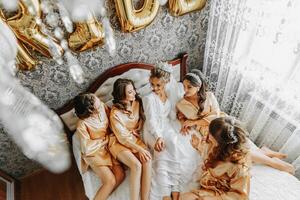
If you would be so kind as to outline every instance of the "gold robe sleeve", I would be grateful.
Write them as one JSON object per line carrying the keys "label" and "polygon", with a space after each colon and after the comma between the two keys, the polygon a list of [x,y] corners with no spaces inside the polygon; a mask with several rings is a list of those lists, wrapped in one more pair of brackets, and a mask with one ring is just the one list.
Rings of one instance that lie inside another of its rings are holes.
{"label": "gold robe sleeve", "polygon": [[107,116],[110,116],[110,111],[111,111],[109,107],[108,106],[104,104],[104,106],[105,112]]}
{"label": "gold robe sleeve", "polygon": [[129,148],[139,151],[143,148],[138,145],[138,144],[135,143],[136,139],[135,137],[130,130],[126,128],[125,124],[123,122],[115,112],[112,112],[110,116],[110,120],[111,128],[117,139],[121,144]]}
{"label": "gold robe sleeve", "polygon": [[105,145],[107,144],[107,141],[103,141],[102,139],[91,139],[86,126],[81,120],[78,125],[76,131],[79,137],[80,141],[80,145],[82,154],[87,155],[85,156],[90,156],[94,154]]}
{"label": "gold robe sleeve", "polygon": [[209,154],[209,153],[212,149],[213,148],[211,143],[207,141],[207,136],[203,137],[198,137],[198,141],[199,141],[197,146],[195,147],[194,147],[199,153],[203,159],[206,159]]}
{"label": "gold robe sleeve", "polygon": [[183,113],[176,107],[176,114],[177,118],[180,122],[184,122],[186,119],[187,121],[187,119]]}
{"label": "gold robe sleeve", "polygon": [[228,172],[230,173],[227,173],[230,178],[230,190],[221,195],[220,195],[222,199],[231,200],[248,200],[249,198],[250,177],[248,170],[246,166],[242,167],[236,167],[231,171]]}
{"label": "gold robe sleeve", "polygon": [[221,112],[218,101],[217,100],[215,96],[212,92],[209,92],[207,96],[207,97],[209,101],[210,111],[206,114],[205,115],[202,119],[203,120],[204,120],[210,123],[213,120],[219,117],[224,117],[225,115],[225,113]]}

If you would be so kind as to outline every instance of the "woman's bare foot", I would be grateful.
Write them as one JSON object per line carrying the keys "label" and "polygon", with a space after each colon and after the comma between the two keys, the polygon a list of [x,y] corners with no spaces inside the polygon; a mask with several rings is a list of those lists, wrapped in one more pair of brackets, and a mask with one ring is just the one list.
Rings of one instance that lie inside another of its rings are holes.
{"label": "woman's bare foot", "polygon": [[276,162],[276,166],[278,166],[276,168],[282,171],[288,172],[289,173],[293,175],[295,174],[295,167],[291,164],[281,160],[282,159],[277,158],[273,157],[275,158],[271,158]]}
{"label": "woman's bare foot", "polygon": [[287,154],[282,153],[274,151],[265,146],[264,145],[261,149],[265,154],[266,155],[273,158],[273,157],[276,158],[282,159],[287,158]]}

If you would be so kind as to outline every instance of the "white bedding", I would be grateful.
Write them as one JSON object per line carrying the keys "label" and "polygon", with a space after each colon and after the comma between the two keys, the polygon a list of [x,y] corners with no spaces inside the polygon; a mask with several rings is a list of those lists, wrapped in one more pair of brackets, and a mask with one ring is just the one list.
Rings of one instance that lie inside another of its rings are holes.
{"label": "white bedding", "polygon": [[[251,170],[251,177],[250,200],[300,200],[300,181],[295,177],[287,173],[279,171],[275,169],[266,166],[258,165],[254,165]],[[89,169],[82,177],[86,195],[90,200],[92,200],[97,191],[100,186],[100,181],[96,174]],[[126,174],[126,178],[125,180],[110,197],[109,200],[129,200],[129,173],[127,169]],[[75,133],[73,137],[73,150],[77,166],[80,162],[80,146],[79,139]]]}

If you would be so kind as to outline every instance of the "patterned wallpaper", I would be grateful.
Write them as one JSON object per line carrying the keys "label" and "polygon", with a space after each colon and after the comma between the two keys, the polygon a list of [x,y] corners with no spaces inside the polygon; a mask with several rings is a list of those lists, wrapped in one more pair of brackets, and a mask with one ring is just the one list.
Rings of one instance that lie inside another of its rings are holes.
{"label": "patterned wallpaper", "polygon": [[[118,64],[135,61],[139,62],[154,63],[161,60],[170,60],[175,58],[181,53],[187,52],[189,56],[188,63],[189,68],[194,68],[202,66],[208,17],[208,4],[203,10],[178,17],[171,16],[166,6],[161,7],[155,20],[146,28],[134,33],[121,33],[120,26],[116,15],[114,4],[109,1],[106,5],[108,8],[111,23],[115,32],[115,36],[117,44],[117,54],[111,57],[102,46],[89,51],[84,52],[77,56],[83,68],[86,77],[86,81],[83,85],[78,85],[70,78],[66,64],[59,65],[53,60],[47,59],[43,57],[38,57],[42,62],[35,71],[25,72],[19,72],[18,76],[22,84],[26,87],[53,109],[59,108],[79,93],[83,91],[105,70]],[[41,166],[26,158],[9,138],[3,129],[0,128],[0,169],[17,178],[21,177],[32,172]]]}

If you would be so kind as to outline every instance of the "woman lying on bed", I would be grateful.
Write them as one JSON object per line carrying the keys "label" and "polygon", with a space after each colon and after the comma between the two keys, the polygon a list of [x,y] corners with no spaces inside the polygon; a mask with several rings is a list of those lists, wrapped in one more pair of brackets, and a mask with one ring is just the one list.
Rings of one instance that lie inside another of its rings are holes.
{"label": "woman lying on bed", "polygon": [[80,120],[78,121],[76,133],[80,139],[80,147],[82,156],[81,165],[81,169],[83,173],[86,172],[89,167],[98,175],[101,180],[102,185],[97,192],[94,199],[97,200],[106,200],[110,194],[124,179],[124,173],[122,168],[119,162],[113,158],[108,150],[108,144],[110,131],[109,130],[109,119],[108,121],[109,110],[107,106],[102,102],[93,94],[82,94],[75,97],[74,101],[75,107],[75,111]]}
{"label": "woman lying on bed", "polygon": [[[220,111],[219,105],[213,93],[207,91],[207,86],[205,82],[203,74],[198,70],[192,70],[192,72],[187,74],[184,78],[183,82],[185,93],[184,97],[178,102],[176,106],[178,111],[177,117],[181,122],[182,126],[182,130],[181,130],[183,134],[188,134],[192,132],[197,133],[203,136],[207,136],[208,132],[209,123],[214,119],[218,117],[226,116],[226,114]],[[255,163],[267,165],[276,169],[287,172],[293,174],[295,173],[295,168],[290,164],[286,162],[281,160],[281,159],[286,157],[287,155],[277,152],[271,150],[266,147],[262,147],[260,150],[250,139],[246,139],[250,146],[250,152],[252,160]]]}
{"label": "woman lying on bed", "polygon": [[228,199],[249,200],[250,175],[249,171],[250,169],[251,161],[247,144],[245,133],[234,121],[232,118],[226,117],[214,119],[209,126],[209,132],[206,138],[199,139],[196,135],[193,135],[191,142],[194,148],[197,149],[204,159],[204,163],[202,176],[200,180],[200,188],[187,193],[182,194],[180,200],[218,200],[223,199],[230,200]]}

